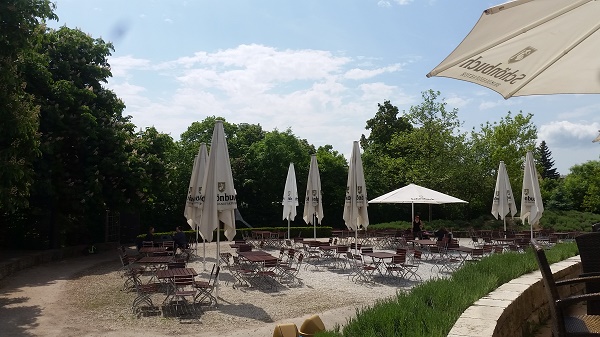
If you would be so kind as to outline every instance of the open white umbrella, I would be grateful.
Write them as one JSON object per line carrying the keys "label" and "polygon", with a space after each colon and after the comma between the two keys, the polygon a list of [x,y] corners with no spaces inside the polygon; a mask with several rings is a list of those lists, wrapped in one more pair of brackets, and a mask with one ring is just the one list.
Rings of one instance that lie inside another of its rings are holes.
{"label": "open white umbrella", "polygon": [[282,202],[283,208],[283,220],[287,219],[288,225],[288,232],[287,234],[289,240],[290,238],[290,221],[294,219],[297,214],[297,206],[299,205],[298,198],[298,194],[296,181],[296,177],[293,163],[290,163],[287,176],[285,185],[284,190]]}
{"label": "open white umbrella", "polygon": [[[358,230],[361,226],[366,229],[369,224],[368,214],[367,210],[368,204],[367,194],[363,168],[359,145],[358,141],[354,141],[350,160],[343,216],[346,226],[350,229],[355,231],[355,242],[358,243]],[[355,254],[357,249],[356,243],[355,245]]]}
{"label": "open white umbrella", "polygon": [[[217,249],[216,260],[218,265],[220,265],[220,246],[219,224],[223,223],[225,236],[229,240],[233,240],[236,232],[235,223],[235,209],[237,208],[236,197],[227,145],[222,121],[216,120],[211,142],[210,153],[202,186],[203,186],[202,196],[204,200],[202,214],[201,218],[198,224],[200,232],[207,241],[211,242],[213,238],[213,231],[217,229]],[[219,283],[218,276],[215,281],[216,289],[216,294],[218,297]]]}
{"label": "open white umbrella", "polygon": [[413,184],[408,185],[387,193],[372,200],[368,203],[410,203],[412,206],[412,219],[414,219],[414,204],[434,204],[457,203],[466,203],[468,202],[452,196],[447,195],[443,193],[423,187]]}
{"label": "open white umbrella", "polygon": [[600,42],[600,2],[591,0],[518,0],[508,2],[485,10],[474,27],[454,51],[427,75],[453,78],[478,84],[496,91],[505,97],[545,94],[578,93],[600,93],[600,82],[598,78],[600,59],[597,55]]}
{"label": "open white umbrella", "polygon": [[506,233],[506,215],[510,213],[512,218],[517,212],[516,205],[514,200],[511,186],[504,162],[500,160],[500,162],[497,174],[497,179],[495,188],[491,213],[497,219],[501,218],[504,222],[504,230]]}
{"label": "open white umbrella", "polygon": [[308,178],[306,192],[303,216],[304,221],[308,224],[313,224],[314,230],[314,237],[316,240],[316,223],[321,221],[323,217],[323,213],[321,195],[321,184],[316,154],[311,155],[311,159]]}
{"label": "open white umbrella", "polygon": [[[188,192],[184,214],[190,227],[196,231],[196,255],[197,253],[198,236],[199,232],[197,226],[201,218],[203,201],[201,196],[202,186],[208,158],[207,148],[205,143],[201,143],[198,154],[195,157]],[[205,240],[203,240],[203,267],[206,271],[206,259]]]}
{"label": "open white umbrella", "polygon": [[521,203],[521,212],[520,216],[523,221],[527,219],[530,226],[531,233],[531,237],[533,240],[533,227],[540,219],[544,210],[535,164],[532,152],[528,150],[526,157],[523,180]]}

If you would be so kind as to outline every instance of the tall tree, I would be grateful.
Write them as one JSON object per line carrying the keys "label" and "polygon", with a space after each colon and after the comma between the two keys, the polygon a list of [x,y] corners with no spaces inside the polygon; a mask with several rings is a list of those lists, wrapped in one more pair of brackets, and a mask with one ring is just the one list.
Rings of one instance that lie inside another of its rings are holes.
{"label": "tall tree", "polygon": [[135,197],[137,191],[128,188],[129,155],[125,150],[127,142],[133,137],[134,126],[129,121],[129,117],[121,116],[125,104],[111,91],[102,86],[111,75],[107,58],[112,50],[112,45],[100,39],[95,39],[79,30],[63,27],[57,30],[49,30],[42,36],[35,48],[40,56],[27,59],[25,75],[28,81],[27,91],[35,97],[36,102],[40,107],[40,123],[38,131],[41,138],[41,156],[35,161],[36,183],[32,188],[31,202],[34,207],[27,211],[31,223],[37,224],[36,235],[49,239],[44,244],[55,247],[68,243],[89,241],[102,235],[106,210],[116,210],[126,205],[126,201]]}
{"label": "tall tree", "polygon": [[541,173],[542,178],[547,179],[559,179],[560,175],[557,170],[554,166],[554,160],[552,159],[552,155],[545,141],[546,140],[542,140],[536,150],[538,155],[539,160],[539,164],[542,170]]}
{"label": "tall tree", "polygon": [[54,9],[55,5],[48,0],[3,0],[0,4],[0,118],[2,125],[0,131],[0,214],[14,211],[18,208],[27,206],[29,191],[34,177],[33,162],[39,154],[39,137],[37,133],[39,122],[39,108],[35,103],[32,96],[25,91],[27,83],[23,76],[24,60],[35,55],[34,44],[39,37],[41,28],[40,24],[47,19],[55,19]]}

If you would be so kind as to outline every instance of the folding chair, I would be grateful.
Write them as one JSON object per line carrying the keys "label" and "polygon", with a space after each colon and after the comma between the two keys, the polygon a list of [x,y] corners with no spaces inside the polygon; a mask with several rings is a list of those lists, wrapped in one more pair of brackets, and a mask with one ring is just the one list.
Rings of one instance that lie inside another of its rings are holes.
{"label": "folding chair", "polygon": [[151,294],[161,291],[158,284],[135,284],[136,296],[132,303],[132,312],[139,317],[143,315],[152,314],[158,314],[160,311],[158,306],[154,305],[152,301]]}
{"label": "folding chair", "polygon": [[280,282],[291,280],[291,283],[297,284],[299,285],[303,283],[297,276],[301,268],[304,256],[301,252],[296,259],[295,264],[294,261],[290,261],[290,264],[279,265],[280,270],[282,271],[280,279]]}
{"label": "folding chair", "polygon": [[247,264],[240,261],[239,256],[232,255],[233,263],[230,269],[231,274],[235,280],[232,286],[235,289],[237,283],[240,286],[251,286],[250,279],[254,276],[255,270],[251,266]]}
{"label": "folding chair", "polygon": [[184,307],[187,311],[189,313],[195,312],[195,308],[194,306],[197,293],[195,286],[195,281],[193,275],[187,275],[183,276],[175,275],[172,280],[173,286],[174,291],[170,295],[170,296],[164,300],[175,307],[175,311],[178,312],[178,307]]}
{"label": "folding chair", "polygon": [[[212,294],[215,287],[215,283],[220,271],[220,266],[217,266],[214,275],[211,270],[211,275],[208,282],[196,280],[194,286],[198,291],[198,292],[193,301],[201,305],[212,306],[217,306],[217,301],[216,297]],[[215,265],[213,265],[213,272],[215,269]]]}
{"label": "folding chair", "polygon": [[386,264],[385,268],[388,275],[400,279],[404,278],[406,271],[404,265],[406,261],[406,252],[402,253],[397,253],[393,256],[390,262]]}
{"label": "folding chair", "polygon": [[422,252],[416,250],[413,252],[412,263],[404,262],[403,266],[405,269],[405,274],[404,276],[408,279],[412,278],[416,281],[422,281],[422,280],[421,276],[417,273],[419,268],[419,266],[422,260]]}

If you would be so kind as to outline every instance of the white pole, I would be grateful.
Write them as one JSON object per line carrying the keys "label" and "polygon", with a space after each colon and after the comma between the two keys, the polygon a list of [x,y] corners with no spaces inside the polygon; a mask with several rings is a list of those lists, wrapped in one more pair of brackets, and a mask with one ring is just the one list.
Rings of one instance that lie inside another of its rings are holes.
{"label": "white pole", "polygon": [[288,232],[287,239],[291,240],[290,233],[290,215],[288,215]]}
{"label": "white pole", "polygon": [[[220,268],[220,220],[217,227],[217,254],[216,259],[217,263],[217,267]],[[215,297],[216,302],[219,295],[219,277],[218,273],[216,278]]]}
{"label": "white pole", "polygon": [[207,270],[206,265],[206,243],[204,239],[203,242],[203,268],[205,272]]}
{"label": "white pole", "polygon": [[313,213],[313,220],[314,236],[315,241],[316,239],[316,213]]}

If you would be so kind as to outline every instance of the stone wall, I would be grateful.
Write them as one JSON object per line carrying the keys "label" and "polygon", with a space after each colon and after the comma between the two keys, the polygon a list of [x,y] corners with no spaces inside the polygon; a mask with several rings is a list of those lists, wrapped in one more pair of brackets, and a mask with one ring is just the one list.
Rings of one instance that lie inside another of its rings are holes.
{"label": "stone wall", "polygon": [[[448,335],[450,337],[520,337],[529,336],[532,332],[549,319],[549,310],[547,304],[547,299],[540,272],[536,271],[522,276],[505,284],[476,302],[464,312],[457,321]],[[559,280],[577,277],[581,272],[581,264],[579,256],[576,256],[552,265],[551,269],[556,279]],[[569,287],[562,287],[562,296],[584,293],[584,285],[577,285]]]}

